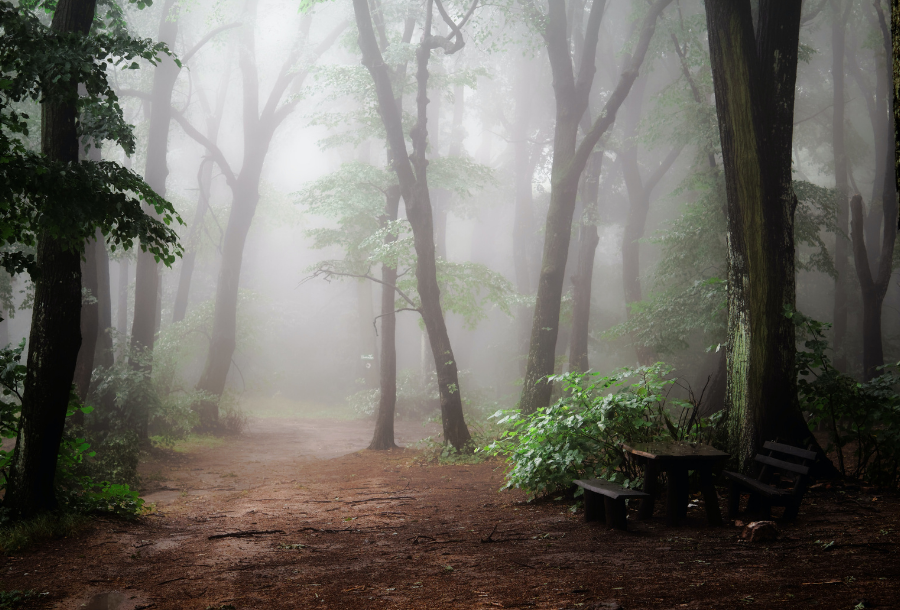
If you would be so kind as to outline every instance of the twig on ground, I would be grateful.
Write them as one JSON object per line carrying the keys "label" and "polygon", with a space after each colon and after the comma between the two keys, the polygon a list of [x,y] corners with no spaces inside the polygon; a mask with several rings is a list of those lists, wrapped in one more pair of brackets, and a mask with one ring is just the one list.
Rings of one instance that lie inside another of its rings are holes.
{"label": "twig on ground", "polygon": [[280,530],[248,530],[208,536],[208,540],[236,537],[248,537],[257,535],[276,534],[284,534],[287,532]]}

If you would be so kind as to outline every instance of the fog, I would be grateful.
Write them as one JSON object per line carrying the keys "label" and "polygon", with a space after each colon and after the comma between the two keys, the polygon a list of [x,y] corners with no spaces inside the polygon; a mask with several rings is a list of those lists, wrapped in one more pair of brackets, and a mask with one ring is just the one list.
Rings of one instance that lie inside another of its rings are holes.
{"label": "fog", "polygon": [[[186,60],[171,91],[172,119],[158,126],[166,143],[164,193],[186,224],[177,227],[184,250],[197,252],[184,322],[169,336],[183,261],[160,267],[158,342],[175,354],[177,387],[196,388],[207,361],[229,218],[240,205],[253,218],[245,240],[238,239],[239,290],[235,352],[227,372],[226,390],[246,409],[272,398],[322,411],[343,412],[379,386],[383,249],[378,249],[379,211],[373,211],[362,229],[347,219],[367,205],[363,177],[356,186],[341,177],[326,204],[314,185],[357,163],[390,178],[386,140],[372,78],[363,65],[353,7],[348,3],[246,1],[169,2],[124,10],[130,33],[158,40],[162,24],[178,26],[169,48]],[[724,219],[711,218],[725,199],[708,180],[721,164],[703,2],[681,0],[663,11],[634,85],[593,151],[603,156],[595,211],[584,205],[582,175],[571,233],[555,349],[557,373],[569,371],[575,281],[583,227],[595,223],[598,236],[590,284],[587,353],[590,370],[602,372],[664,360],[674,366],[678,375],[699,387],[723,372],[724,289],[710,291],[704,303],[684,301],[691,287],[725,277]],[[464,46],[449,55],[440,47],[430,50],[427,123],[434,233],[439,261],[484,266],[464,279],[438,277],[465,410],[475,417],[520,403],[551,195],[557,106],[547,49],[529,4],[502,3],[478,6],[460,33]],[[844,141],[850,195],[859,191],[867,208],[878,210],[884,168],[875,165],[884,144],[872,125],[885,127],[884,54],[875,10],[862,2],[845,12]],[[835,188],[833,14],[829,3],[805,2],[794,116],[793,179],[828,189]],[[797,309],[822,322],[835,322],[835,292],[846,292],[840,350],[844,369],[861,378],[862,322],[859,282],[846,258],[838,281],[833,275],[835,245],[848,234],[847,211],[834,227],[835,204],[821,201],[808,206],[815,218],[829,220],[798,240]],[[588,109],[578,140],[612,94],[638,41],[645,3],[608,1],[601,22]],[[371,3],[385,60],[395,67],[407,61],[401,95],[407,139],[416,117],[415,47],[422,36],[422,3]],[[156,68],[144,61],[138,69],[111,73],[137,137],[136,153],[129,157],[116,145],[103,146],[102,155],[142,174],[147,171],[152,109]],[[421,416],[438,415],[436,370],[421,315],[397,296],[397,376],[422,384]],[[109,264],[112,322],[122,346],[132,332],[135,297],[135,253],[114,252]],[[883,312],[884,361],[900,359],[897,320],[900,290],[892,278]],[[7,322],[13,344],[29,335],[28,282],[14,283],[14,317]],[[590,4],[571,2],[568,41],[578,67]],[[406,288],[415,287],[415,251],[408,247],[400,256]],[[218,115],[215,155],[202,145]],[[407,13],[415,23],[409,45],[400,42]],[[486,273],[504,283],[492,297],[483,282]],[[435,13],[435,33],[452,38],[451,30]],[[450,2],[447,9],[458,21],[469,6]],[[208,189],[208,212],[197,215],[203,189]],[[676,252],[680,244],[708,252]],[[460,292],[469,300],[453,309]],[[465,162],[445,170],[445,160]],[[335,270],[371,278],[341,276]],[[469,321],[458,310],[469,307]]]}

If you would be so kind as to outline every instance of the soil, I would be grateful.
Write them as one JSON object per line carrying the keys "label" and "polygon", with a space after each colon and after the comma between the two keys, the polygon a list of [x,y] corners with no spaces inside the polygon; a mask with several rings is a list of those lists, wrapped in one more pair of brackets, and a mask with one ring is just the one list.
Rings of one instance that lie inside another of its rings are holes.
{"label": "soil", "polygon": [[[168,452],[143,465],[146,501],[156,503],[156,512],[133,522],[100,518],[74,537],[46,542],[23,553],[0,558],[0,590],[34,590],[23,607],[100,610],[214,609],[549,608],[557,609],[806,608],[900,608],[900,574],[898,558],[900,498],[849,485],[823,484],[809,490],[797,521],[780,524],[779,539],[760,543],[744,542],[735,523],[716,528],[706,526],[701,499],[681,527],[665,527],[660,502],[653,520],[637,522],[629,510],[629,531],[607,530],[604,524],[584,522],[582,510],[570,511],[571,500],[528,502],[520,491],[502,491],[503,469],[501,462],[451,465],[426,464],[420,450],[366,451],[372,424],[363,421],[257,419],[243,436],[183,454]],[[415,424],[399,424],[397,438],[405,444],[430,432]]]}

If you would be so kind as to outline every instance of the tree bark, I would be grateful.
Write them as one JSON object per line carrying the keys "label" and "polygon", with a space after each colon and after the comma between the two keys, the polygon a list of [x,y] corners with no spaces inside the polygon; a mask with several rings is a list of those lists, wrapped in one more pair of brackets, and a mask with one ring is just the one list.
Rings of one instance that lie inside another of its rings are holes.
{"label": "tree bark", "polygon": [[94,358],[94,367],[100,366],[107,367],[112,366],[114,360],[112,336],[110,332],[112,326],[111,313],[111,294],[109,256],[103,234],[98,230],[95,236],[96,247],[95,254],[97,261],[97,284],[98,318],[99,325]]}
{"label": "tree bark", "polygon": [[557,104],[553,162],[551,172],[551,197],[545,228],[545,240],[525,378],[520,406],[523,413],[532,413],[549,404],[552,387],[546,376],[553,374],[563,285],[579,179],[589,157],[600,138],[613,123],[617,112],[637,77],[655,28],[657,17],[671,0],[657,0],[650,8],[644,20],[632,58],[628,61],[618,83],[590,129],[580,143],[576,145],[579,124],[587,106],[594,75],[598,31],[605,3],[593,2],[586,28],[584,47],[577,77],[573,69],[568,36],[565,4],[563,0],[550,0],[545,36],[553,76],[554,92]]}
{"label": "tree bark", "polygon": [[892,131],[894,138],[893,142],[894,152],[894,193],[900,192],[900,0],[891,0],[891,35],[892,43],[891,64],[893,88],[892,102],[891,107],[894,127]]}
{"label": "tree bark", "polygon": [[[80,323],[81,297],[81,252],[66,248],[49,234],[41,233],[37,248],[37,263],[42,275],[35,281],[35,295],[19,430],[10,469],[3,505],[21,518],[57,508],[54,486],[58,455],[76,362],[81,342]],[[60,162],[77,163],[79,144],[76,129],[77,110],[75,104],[46,101],[41,106],[41,150],[48,158]],[[61,34],[88,34],[94,18],[96,0],[60,0],[56,7],[50,29]],[[68,86],[74,97],[79,83],[69,82]]]}
{"label": "tree bark", "polygon": [[791,186],[791,144],[801,5],[799,0],[760,0],[756,40],[749,0],[707,0],[707,19],[713,79],[726,180],[728,224],[728,299],[727,390],[726,401],[730,453],[740,468],[746,469],[764,442],[778,438],[802,444],[812,439],[797,404],[794,324],[784,313],[795,306],[794,234],[793,227],[796,199]]}
{"label": "tree bark", "polygon": [[848,312],[847,303],[849,269],[847,231],[849,223],[848,192],[848,169],[845,145],[845,93],[844,89],[845,19],[838,18],[842,11],[843,0],[831,0],[831,5],[834,16],[832,24],[832,67],[833,87],[832,144],[835,176],[836,220],[837,231],[835,235],[835,272],[833,318],[833,343],[835,354],[835,368],[845,372],[847,365],[846,338]]}

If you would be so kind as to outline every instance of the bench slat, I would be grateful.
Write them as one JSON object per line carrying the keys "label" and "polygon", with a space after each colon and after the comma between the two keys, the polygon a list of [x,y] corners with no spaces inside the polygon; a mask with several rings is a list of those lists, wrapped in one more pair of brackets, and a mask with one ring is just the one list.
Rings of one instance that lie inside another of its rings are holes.
{"label": "bench slat", "polygon": [[799,464],[789,462],[772,457],[759,454],[757,454],[754,459],[759,462],[773,467],[803,475],[808,475],[809,471],[809,467]]}
{"label": "bench slat", "polygon": [[729,478],[733,479],[761,494],[771,498],[776,497],[790,496],[793,495],[792,490],[783,490],[761,482],[751,477],[735,472],[725,471],[723,474]]}
{"label": "bench slat", "polygon": [[764,443],[764,449],[775,451],[808,460],[813,460],[817,457],[815,452],[772,441],[768,441]]}
{"label": "bench slat", "polygon": [[588,480],[577,480],[573,483],[585,489],[614,499],[625,498],[647,498],[651,496],[639,490],[629,489],[622,486],[616,483],[602,479],[592,479]]}

